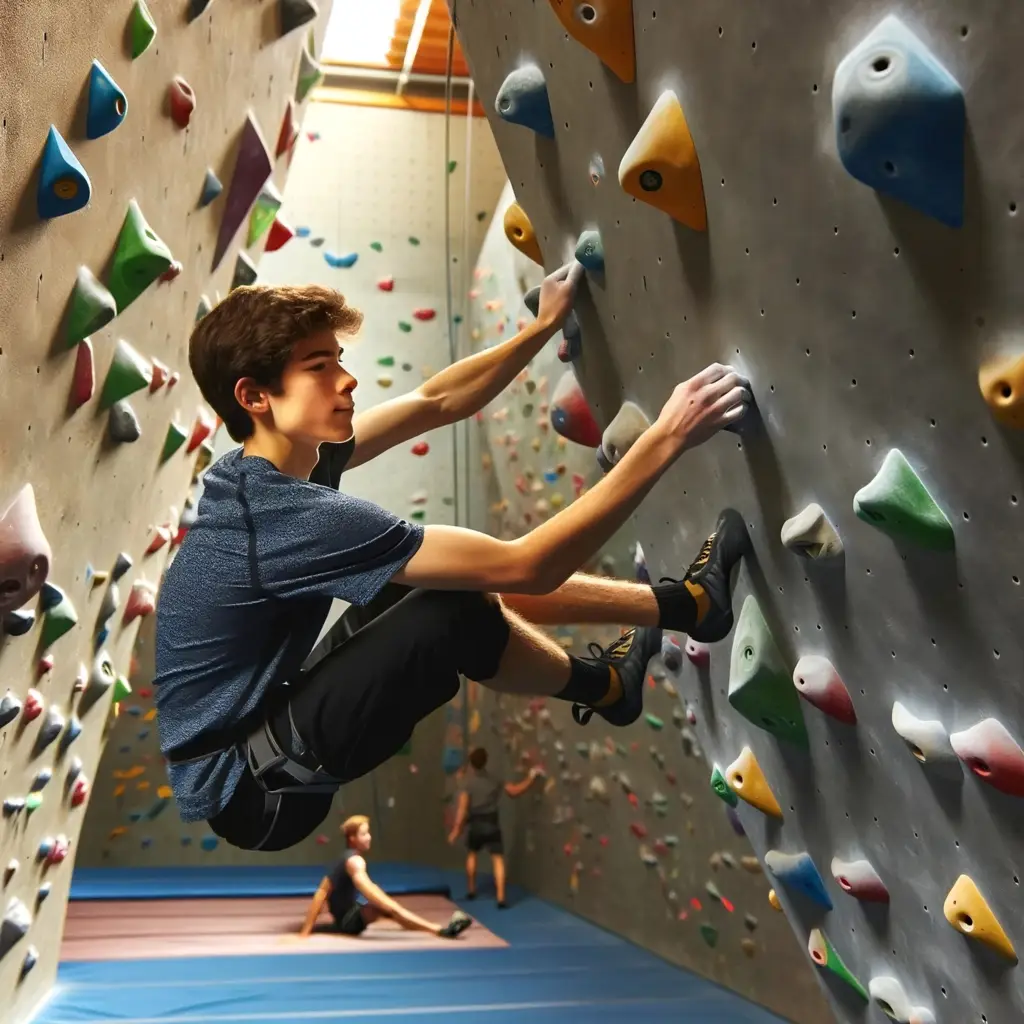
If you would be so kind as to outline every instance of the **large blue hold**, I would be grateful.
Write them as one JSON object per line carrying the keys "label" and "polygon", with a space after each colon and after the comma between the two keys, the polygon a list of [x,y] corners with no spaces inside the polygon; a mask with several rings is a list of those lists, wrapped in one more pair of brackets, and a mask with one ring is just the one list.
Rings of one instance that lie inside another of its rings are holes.
{"label": "large blue hold", "polygon": [[89,139],[99,138],[115,130],[123,121],[127,112],[127,100],[124,93],[99,61],[94,59],[91,68],[87,111],[86,134]]}
{"label": "large blue hold", "polygon": [[814,902],[828,910],[833,910],[833,904],[822,878],[812,859],[808,853],[787,854],[776,850],[769,850],[765,856],[765,864],[776,878],[789,889],[801,892]]}
{"label": "large blue hold", "polygon": [[851,175],[876,190],[889,195],[950,226],[959,227],[963,223],[965,144],[965,106],[962,90],[954,78],[919,39],[896,17],[889,15],[841,61],[834,76],[832,100],[838,150],[841,161]]}
{"label": "large blue hold", "polygon": [[88,204],[91,194],[91,183],[83,167],[55,127],[51,125],[43,153],[37,195],[37,211],[40,219],[50,219],[76,212]]}
{"label": "large blue hold", "polygon": [[545,77],[536,65],[528,65],[511,71],[498,91],[495,102],[495,108],[500,117],[509,122],[529,128],[541,135],[552,138],[555,134]]}

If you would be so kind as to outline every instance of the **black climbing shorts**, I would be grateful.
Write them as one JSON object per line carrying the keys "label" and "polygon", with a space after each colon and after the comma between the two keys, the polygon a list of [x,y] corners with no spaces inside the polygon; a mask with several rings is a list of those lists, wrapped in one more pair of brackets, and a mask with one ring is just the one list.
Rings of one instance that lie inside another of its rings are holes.
{"label": "black climbing shorts", "polygon": [[[304,766],[347,782],[361,777],[392,757],[408,742],[417,723],[458,694],[460,674],[480,682],[495,676],[510,635],[498,598],[481,592],[421,590],[391,583],[367,607],[349,607],[310,654],[297,681],[278,688],[267,712],[274,735],[283,750]],[[291,847],[312,833],[328,815],[334,794],[285,793],[269,797],[247,768],[226,808],[208,821],[213,832],[238,848],[274,851]],[[291,783],[290,777],[276,780],[272,769],[266,777],[270,789]]]}
{"label": "black climbing shorts", "polygon": [[334,926],[329,930],[338,933],[356,936],[366,930],[367,925],[362,913],[361,905],[357,903],[352,905],[342,913],[338,914],[331,913],[334,917]]}
{"label": "black climbing shorts", "polygon": [[482,851],[499,855],[504,854],[503,841],[498,814],[473,816],[469,818],[467,829],[467,847],[470,852],[475,853]]}

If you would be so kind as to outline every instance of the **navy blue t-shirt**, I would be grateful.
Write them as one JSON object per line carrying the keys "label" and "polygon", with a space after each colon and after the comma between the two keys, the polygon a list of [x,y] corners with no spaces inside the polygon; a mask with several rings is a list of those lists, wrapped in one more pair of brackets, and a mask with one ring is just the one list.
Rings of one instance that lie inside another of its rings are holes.
{"label": "navy blue t-shirt", "polygon": [[[295,677],[319,636],[334,597],[361,606],[371,601],[418,549],[424,530],[367,501],[338,492],[341,473],[354,448],[354,441],[321,445],[321,458],[309,481],[287,476],[261,456],[244,456],[241,447],[226,454],[207,470],[195,521],[165,575],[157,603],[155,692],[161,748],[165,754],[204,733],[232,727],[259,706],[270,687]],[[245,769],[245,760],[237,748],[193,762],[168,765],[169,778],[183,821],[199,821],[223,811]]]}

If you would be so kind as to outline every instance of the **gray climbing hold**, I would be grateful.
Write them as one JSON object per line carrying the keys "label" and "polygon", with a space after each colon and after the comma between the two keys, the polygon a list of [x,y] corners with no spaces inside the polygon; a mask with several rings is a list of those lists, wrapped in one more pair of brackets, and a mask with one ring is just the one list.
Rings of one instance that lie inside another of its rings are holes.
{"label": "gray climbing hold", "polygon": [[4,956],[11,948],[27,934],[32,922],[32,916],[29,910],[22,901],[13,897],[9,902],[0,929],[0,959]]}
{"label": "gray climbing hold", "polygon": [[507,122],[526,127],[546,137],[553,138],[555,133],[545,76],[538,66],[530,64],[516,69],[509,74],[498,91],[495,101],[495,111]]}
{"label": "gray climbing hold", "polygon": [[4,727],[16,719],[21,712],[22,708],[22,702],[9,690],[0,701],[0,728]]}
{"label": "gray climbing hold", "polygon": [[607,473],[613,468],[613,464],[604,451],[602,446],[600,445],[595,449],[596,459],[599,467],[603,473]]}
{"label": "gray climbing hold", "polygon": [[52,704],[48,709],[42,726],[37,738],[37,751],[41,751],[51,744],[65,728],[65,721],[59,709]]}
{"label": "gray climbing hold", "polygon": [[230,291],[242,286],[252,286],[256,281],[258,276],[258,272],[251,260],[244,252],[240,251],[238,255],[230,289]]}
{"label": "gray climbing hold", "polygon": [[214,0],[189,0],[189,6],[187,12],[187,17],[188,21],[192,21],[199,17],[203,13],[204,13]]}
{"label": "gray climbing hold", "polygon": [[319,14],[319,9],[314,0],[278,0],[280,27],[280,36],[285,36],[294,30],[316,19]]}
{"label": "gray climbing hold", "polygon": [[37,792],[43,789],[52,780],[52,770],[48,768],[42,768],[36,774],[30,786],[30,792]]}
{"label": "gray climbing hold", "polygon": [[825,560],[837,558],[843,555],[844,549],[842,541],[833,525],[820,505],[811,502],[799,513],[785,522],[782,527],[781,534],[782,544],[797,554],[812,560]]}
{"label": "gray climbing hold", "polygon": [[112,580],[103,596],[99,612],[98,621],[98,626],[103,627],[113,615],[116,611],[120,601],[119,588]]}
{"label": "gray climbing hold", "polygon": [[523,296],[523,303],[535,318],[539,315],[540,286],[535,286],[527,291]]}
{"label": "gray climbing hold", "polygon": [[601,447],[609,461],[614,465],[626,454],[636,441],[650,426],[650,422],[639,406],[631,401],[625,401],[603,434]]}
{"label": "gray climbing hold", "polygon": [[141,435],[141,426],[134,411],[126,400],[120,400],[111,406],[109,417],[109,435],[113,441],[121,443],[131,443],[137,441]]}
{"label": "gray climbing hold", "polygon": [[118,580],[132,567],[133,562],[130,556],[124,552],[120,552],[117,557],[111,575],[113,580]]}
{"label": "gray climbing hold", "polygon": [[586,270],[599,273],[604,271],[604,254],[602,238],[599,230],[591,229],[581,232],[575,250],[575,258]]}
{"label": "gray climbing hold", "polygon": [[901,702],[897,701],[893,704],[891,716],[893,728],[904,741],[916,759],[920,762],[934,767],[956,776],[962,775],[960,763],[950,741],[948,731],[939,720],[923,720],[916,717]]}

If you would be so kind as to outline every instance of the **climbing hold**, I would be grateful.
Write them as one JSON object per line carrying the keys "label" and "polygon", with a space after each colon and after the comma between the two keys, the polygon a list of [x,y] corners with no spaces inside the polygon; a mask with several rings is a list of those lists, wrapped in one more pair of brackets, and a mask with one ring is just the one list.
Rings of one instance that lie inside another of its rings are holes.
{"label": "climbing hold", "polygon": [[64,593],[61,588],[48,582],[43,584],[41,592],[40,603],[44,612],[56,607],[64,598]]}
{"label": "climbing hold", "polygon": [[40,905],[48,898],[52,891],[52,882],[44,882],[38,887],[36,898],[37,906]]}
{"label": "climbing hold", "polygon": [[211,434],[215,428],[216,421],[201,408],[198,411],[186,449],[186,452],[190,454],[198,448]]}
{"label": "climbing hold", "polygon": [[1002,792],[1016,796],[1024,796],[1024,752],[1005,727],[997,719],[989,718],[977,723],[969,729],[952,734],[949,739],[955,753],[978,778]]}
{"label": "climbing hold", "polygon": [[505,211],[503,223],[506,236],[514,247],[539,265],[543,266],[543,256],[533,226],[525,212],[517,202],[512,202]]}
{"label": "climbing hold", "polygon": [[250,213],[247,241],[247,247],[253,246],[269,229],[282,205],[283,199],[272,180],[268,180],[257,195]]}
{"label": "climbing hold", "polygon": [[577,317],[574,311],[570,310],[565,319],[562,326],[563,339],[559,346],[557,353],[559,360],[563,362],[569,362],[579,357],[582,350],[582,339]]}
{"label": "climbing hold", "polygon": [[832,972],[849,985],[865,1002],[869,1001],[869,992],[847,967],[823,932],[817,928],[812,930],[809,937],[808,950],[815,964]]}
{"label": "climbing hold", "polygon": [[554,11],[568,34],[593,53],[625,83],[633,83],[635,76],[635,60],[632,0],[591,0],[585,3],[578,0],[550,0]]}
{"label": "climbing hold", "polygon": [[745,599],[736,625],[730,666],[729,701],[736,710],[755,725],[798,746],[809,747],[801,706],[788,671],[755,597],[749,594]]}
{"label": "climbing hold", "polygon": [[730,806],[735,807],[738,803],[738,796],[730,787],[719,765],[714,763],[710,781],[711,787],[717,796]]}
{"label": "climbing hold", "polygon": [[413,317],[418,320],[426,322],[431,321],[435,318],[437,312],[433,308],[425,307],[421,307],[413,310]]}
{"label": "climbing hold", "polygon": [[739,756],[726,770],[725,777],[729,786],[735,794],[765,814],[781,819],[783,815],[781,808],[751,748],[748,746],[743,748]]}
{"label": "climbing hold", "polygon": [[61,599],[55,606],[47,610],[45,614],[41,634],[41,647],[45,649],[70,630],[77,622],[77,614],[69,598],[61,591]]}
{"label": "climbing hold", "polygon": [[190,23],[204,13],[213,0],[189,0],[189,4],[187,12],[187,18]]}
{"label": "climbing hold", "polygon": [[88,796],[89,792],[89,783],[84,777],[80,776],[74,780],[71,791],[70,802],[72,807],[77,807],[84,803]]}
{"label": "climbing hold", "polygon": [[258,276],[258,272],[254,264],[244,251],[238,251],[235,268],[230,288],[231,292],[239,287],[250,286],[254,284]]}
{"label": "climbing hold", "polygon": [[35,615],[33,611],[12,611],[3,616],[2,623],[2,631],[11,636],[21,636],[28,632],[32,627],[35,621]]}
{"label": "climbing hold", "polygon": [[973,880],[968,875],[961,875],[947,895],[943,908],[944,914],[950,925],[970,939],[982,943],[1013,962],[1017,963],[1017,955],[1013,945]]}
{"label": "climbing hold", "polygon": [[201,295],[197,307],[194,323],[198,322],[211,311],[212,307],[210,300],[206,295]]}
{"label": "climbing hold", "polygon": [[22,705],[20,700],[9,690],[0,701],[0,729],[6,726],[16,719],[22,710]]}
{"label": "climbing hold", "polygon": [[420,246],[420,239],[414,236],[409,236],[408,239],[409,244],[413,246]]}
{"label": "climbing hold", "polygon": [[418,456],[425,456],[429,451],[429,443],[422,441],[413,445],[411,449],[412,454]]}
{"label": "climbing hold", "polygon": [[564,372],[553,392],[550,405],[550,420],[553,427],[560,435],[578,444],[593,447],[601,443],[601,431],[595,420],[574,372],[570,370]]}
{"label": "climbing hold", "polygon": [[167,93],[169,114],[174,123],[180,128],[188,127],[190,119],[196,105],[196,99],[194,91],[184,78],[180,76],[174,76],[169,84]]}
{"label": "climbing hold", "polygon": [[200,208],[207,206],[223,192],[223,186],[218,176],[214,173],[212,169],[207,169],[200,198],[198,204]]}
{"label": "climbing hold", "polygon": [[94,391],[95,378],[93,352],[90,340],[86,338],[78,343],[71,391],[69,397],[69,411],[74,411],[91,398]]}
{"label": "climbing hold", "polygon": [[919,720],[898,701],[893,704],[891,718],[894,729],[906,743],[913,754],[921,763],[949,769],[953,767],[959,775],[959,766],[946,729],[938,720]]}
{"label": "climbing hold", "polygon": [[23,979],[37,964],[39,957],[39,950],[31,944],[27,949],[21,965],[19,976],[19,980]]}
{"label": "climbing hold", "polygon": [[173,421],[169,424],[160,458],[161,462],[167,461],[184,443],[187,437],[187,433],[186,428],[175,421]]}
{"label": "climbing hold", "polygon": [[539,67],[529,64],[516,69],[508,75],[499,89],[495,101],[495,108],[500,117],[513,124],[524,126],[546,137],[554,138],[554,127],[545,78]]}
{"label": "climbing hold", "polygon": [[855,493],[853,508],[858,517],[897,539],[909,540],[929,548],[940,550],[952,550],[955,542],[952,526],[902,453],[897,449],[891,449],[874,479]]}
{"label": "climbing hold", "polygon": [[694,664],[700,666],[707,665],[710,661],[710,647],[706,644],[695,640],[691,637],[687,637],[684,649],[687,658]]}
{"label": "climbing hold", "polygon": [[393,384],[393,378],[387,374],[380,374],[377,378],[377,385],[383,388],[390,388]]}
{"label": "climbing hold", "polygon": [[201,838],[200,845],[203,850],[209,852],[214,850],[217,848],[219,841],[217,836],[210,834]]}
{"label": "climbing hold", "polygon": [[664,727],[664,723],[661,718],[651,713],[645,713],[645,719],[648,725],[654,730],[659,731]]}
{"label": "climbing hold", "polygon": [[663,636],[661,647],[661,657],[665,668],[672,672],[677,672],[681,669],[682,663],[682,658],[680,648],[678,642],[670,636]]}
{"label": "climbing hold", "polygon": [[978,378],[980,390],[994,418],[1005,426],[1018,429],[1024,428],[1024,404],[1021,399],[1024,394],[1024,356],[1011,356],[990,360],[981,367]]}
{"label": "climbing hold", "polygon": [[140,579],[133,584],[126,606],[124,614],[124,623],[129,623],[138,618],[144,617],[150,614],[155,610],[156,596],[156,585],[148,581]]}
{"label": "climbing hold", "polygon": [[394,278],[389,276],[378,280],[377,285],[378,289],[385,292],[391,292],[395,286]]}
{"label": "climbing hold", "polygon": [[103,66],[99,60],[93,60],[90,73],[86,131],[87,138],[94,139],[101,137],[113,131],[122,123],[127,112],[127,101],[126,96]]}
{"label": "climbing hold", "polygon": [[604,271],[604,254],[602,238],[599,230],[591,229],[581,232],[575,250],[575,258],[586,270],[599,273]]}
{"label": "climbing hold", "polygon": [[295,29],[316,19],[320,13],[318,7],[314,0],[278,0],[278,8],[280,23],[280,35],[283,37]]}
{"label": "climbing hold", "polygon": [[48,574],[52,553],[37,516],[34,492],[31,484],[24,484],[0,516],[0,614],[16,610],[36,595],[44,585]]}
{"label": "climbing hold", "polygon": [[626,193],[661,210],[693,230],[704,231],[708,228],[700,165],[693,139],[680,103],[674,91],[666,90],[661,95],[621,160],[618,173],[620,185]]}
{"label": "climbing hold", "polygon": [[848,862],[834,857],[831,864],[832,875],[843,890],[861,901],[888,903],[890,899],[888,890],[870,862],[864,859]]}
{"label": "climbing hold", "polygon": [[118,675],[115,680],[112,701],[115,705],[119,703],[132,694],[132,689],[128,680],[122,675]]}
{"label": "climbing hold", "polygon": [[776,892],[773,888],[769,890],[768,898],[770,905],[777,911],[782,911],[783,909]]}
{"label": "climbing hold", "polygon": [[70,347],[106,325],[116,317],[118,310],[113,296],[98,280],[85,265],[79,267],[76,283],[71,297],[67,318],[67,342]]}
{"label": "climbing hold", "polygon": [[605,174],[604,162],[600,154],[595,154],[592,158],[589,165],[589,174],[591,182],[595,187],[599,185],[603,179]]}
{"label": "climbing hold", "polygon": [[37,772],[30,786],[31,792],[37,792],[43,789],[52,780],[52,771],[48,768],[43,768]]}
{"label": "climbing hold", "polygon": [[150,46],[157,33],[157,26],[144,0],[135,0],[129,23],[132,59],[136,59]]}
{"label": "climbing hold", "polygon": [[9,797],[4,799],[2,807],[3,813],[5,817],[9,817],[26,808],[26,802],[25,798],[15,797]]}
{"label": "climbing hold", "polygon": [[323,252],[324,259],[332,268],[351,268],[358,260],[358,253],[352,252],[342,255],[338,255],[330,251]]}
{"label": "climbing hold", "polygon": [[638,405],[631,401],[625,401],[604,432],[601,441],[601,448],[613,466],[624,456],[636,441],[650,426],[650,421]]}
{"label": "climbing hold", "polygon": [[56,128],[51,124],[43,153],[37,193],[37,212],[40,219],[51,219],[75,212],[86,206],[91,196],[91,182],[83,167]]}
{"label": "climbing hold", "polygon": [[313,88],[321,82],[324,76],[324,72],[310,51],[308,46],[304,45],[301,52],[300,61],[295,98],[298,103],[302,102]]}
{"label": "climbing hold", "polygon": [[775,877],[789,888],[799,891],[827,910],[831,910],[833,905],[823,880],[810,855],[805,852],[790,854],[770,849],[765,855],[765,864]]}
{"label": "climbing hold", "polygon": [[26,722],[34,721],[42,712],[44,705],[43,699],[40,693],[34,688],[30,688],[26,694],[23,707],[23,717]]}
{"label": "climbing hold", "polygon": [[148,362],[126,341],[122,339],[117,342],[100,398],[100,408],[109,408],[120,400],[149,386],[152,370]]}
{"label": "climbing hold", "polygon": [[108,286],[121,313],[151,284],[167,270],[173,259],[170,251],[166,245],[154,232],[145,219],[136,200],[132,199],[129,203],[127,213],[117,242],[109,275]]}
{"label": "climbing hold", "polygon": [[105,629],[108,621],[112,616],[116,610],[120,602],[119,588],[115,582],[111,582],[104,593],[101,603],[97,623],[101,629]]}
{"label": "climbing hold", "polygon": [[120,552],[116,558],[114,566],[111,574],[114,581],[118,580],[132,567],[133,563],[131,557],[124,552]]}
{"label": "climbing hold", "polygon": [[890,14],[838,64],[833,81],[832,106],[838,152],[844,167],[855,178],[879,192],[885,193],[953,228],[962,226],[964,197],[965,101],[959,84],[933,54],[898,18]]}
{"label": "climbing hold", "polygon": [[72,714],[68,721],[66,729],[62,737],[60,746],[62,751],[67,749],[74,740],[78,738],[82,731],[82,725],[79,719],[76,715]]}
{"label": "climbing hold", "polygon": [[273,252],[280,249],[291,240],[295,233],[293,229],[278,215],[274,219],[271,225],[265,248],[265,252]]}
{"label": "climbing hold", "polygon": [[717,945],[719,933],[715,927],[708,923],[702,923],[699,927],[701,936],[709,947],[713,948]]}
{"label": "climbing hold", "polygon": [[781,530],[781,540],[786,547],[795,553],[811,560],[826,560],[842,556],[844,552],[843,544],[835,528],[820,505],[811,502],[801,512],[784,523]]}
{"label": "climbing hold", "polygon": [[295,108],[293,100],[289,98],[286,104],[286,109],[282,121],[275,152],[276,157],[282,156],[285,152],[292,151],[298,139],[299,127],[295,114]]}
{"label": "climbing hold", "polygon": [[0,927],[0,959],[4,956],[11,948],[27,934],[32,922],[31,913],[21,900],[15,897],[10,899]]}
{"label": "climbing hold", "polygon": [[212,264],[212,270],[216,270],[230,245],[237,231],[273,170],[272,161],[258,124],[250,111],[243,126],[235,165],[225,204]]}
{"label": "climbing hold", "polygon": [[793,674],[793,681],[799,695],[823,712],[847,724],[856,724],[856,714],[852,700],[846,687],[832,663],[825,657],[814,655],[805,655],[798,661]]}
{"label": "climbing hold", "polygon": [[888,1017],[899,1024],[933,1024],[934,1018],[930,1011],[922,1007],[913,1007],[898,979],[887,976],[871,978],[868,986],[871,998]]}

